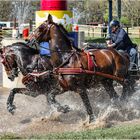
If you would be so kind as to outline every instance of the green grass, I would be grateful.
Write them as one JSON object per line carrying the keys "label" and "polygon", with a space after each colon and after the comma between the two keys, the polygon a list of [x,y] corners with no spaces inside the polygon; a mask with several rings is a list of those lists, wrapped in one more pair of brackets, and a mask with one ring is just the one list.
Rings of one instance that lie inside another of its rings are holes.
{"label": "green grass", "polygon": [[[98,43],[105,43],[105,38],[91,38],[89,37],[85,39],[85,42],[89,42]],[[140,46],[140,38],[131,38],[132,42],[138,44],[136,45]]]}
{"label": "green grass", "polygon": [[136,45],[140,46],[140,38],[132,38],[132,42],[138,44]]}
{"label": "green grass", "polygon": [[51,134],[44,136],[46,135],[42,136],[32,137],[33,138],[38,139],[42,138],[40,139],[140,139],[140,125],[136,125],[132,126],[128,126],[108,128],[92,130],[77,132],[70,132],[58,134]]}
{"label": "green grass", "polygon": [[[46,135],[45,134],[40,136],[31,136],[27,139],[140,139],[140,125],[126,125],[124,126],[120,126],[108,128],[100,129],[91,130],[76,132],[59,133],[54,133]],[[13,134],[5,134],[0,136],[0,139],[16,139],[27,138],[27,137],[20,137]]]}
{"label": "green grass", "polygon": [[10,133],[5,134],[1,135],[3,134],[0,135],[0,140],[4,140],[15,139],[22,139],[22,137],[15,135],[17,134]]}
{"label": "green grass", "polygon": [[85,39],[85,42],[98,43],[105,43],[105,38],[91,38],[89,37]]}

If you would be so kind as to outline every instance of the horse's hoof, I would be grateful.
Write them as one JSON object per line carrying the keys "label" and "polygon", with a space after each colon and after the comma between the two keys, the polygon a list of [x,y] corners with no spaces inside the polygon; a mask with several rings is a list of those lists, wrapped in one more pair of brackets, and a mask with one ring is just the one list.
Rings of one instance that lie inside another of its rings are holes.
{"label": "horse's hoof", "polygon": [[58,112],[66,113],[70,111],[70,107],[67,105],[63,106],[62,106],[58,108],[57,109]]}
{"label": "horse's hoof", "polygon": [[89,116],[89,123],[92,123],[96,121],[96,116],[92,114],[92,115]]}
{"label": "horse's hoof", "polygon": [[15,105],[9,105],[8,104],[7,109],[11,114],[14,114],[14,109],[15,111],[16,107]]}

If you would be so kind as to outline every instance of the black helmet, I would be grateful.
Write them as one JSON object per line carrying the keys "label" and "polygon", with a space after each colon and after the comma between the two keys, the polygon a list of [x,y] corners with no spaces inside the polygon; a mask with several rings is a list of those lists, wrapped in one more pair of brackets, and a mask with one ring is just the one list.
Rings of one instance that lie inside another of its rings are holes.
{"label": "black helmet", "polygon": [[116,20],[112,20],[110,23],[110,27],[116,26],[120,27],[120,22]]}

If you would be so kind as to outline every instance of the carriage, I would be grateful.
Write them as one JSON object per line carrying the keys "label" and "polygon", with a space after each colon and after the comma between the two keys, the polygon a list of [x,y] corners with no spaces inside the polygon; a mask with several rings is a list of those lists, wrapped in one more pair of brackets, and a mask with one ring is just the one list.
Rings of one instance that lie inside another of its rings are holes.
{"label": "carriage", "polygon": [[[135,61],[136,62],[132,65],[134,65],[133,68],[134,69],[128,69],[129,75],[130,73],[131,78],[138,80],[140,77],[140,52],[138,48],[137,44],[133,44],[134,46],[134,48],[136,48],[137,53]],[[107,48],[106,43],[93,43],[89,42],[91,43],[87,42],[85,43],[84,44],[84,48],[85,50],[89,50],[94,48],[101,49],[106,49]]]}

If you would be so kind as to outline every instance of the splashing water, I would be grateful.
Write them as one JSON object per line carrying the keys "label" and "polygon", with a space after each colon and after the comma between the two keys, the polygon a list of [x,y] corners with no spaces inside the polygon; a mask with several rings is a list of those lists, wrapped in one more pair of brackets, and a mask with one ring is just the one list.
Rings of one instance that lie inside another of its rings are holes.
{"label": "splashing water", "polygon": [[[94,105],[94,109],[95,107],[98,113],[97,118],[104,121],[121,121],[121,122],[125,121],[129,121],[135,119],[140,119],[140,90],[138,87],[138,90],[130,97],[124,101],[118,101],[114,104],[112,104],[109,100],[109,103],[107,99],[102,100],[102,102],[95,101],[97,102]],[[102,93],[105,94],[107,93]]]}
{"label": "splashing water", "polygon": [[[138,89],[132,96],[127,99],[123,101],[116,101],[113,105],[111,102],[107,94],[102,88],[90,90],[89,95],[91,104],[94,112],[97,118],[101,119],[99,120],[114,121],[128,121],[134,119],[139,119],[140,117],[140,98],[139,93],[140,95],[140,91],[139,87],[137,87]],[[62,103],[68,104],[73,110],[80,110],[84,113],[86,114],[86,112],[82,102],[79,96],[78,97],[76,93],[68,93],[60,96],[59,99],[61,102]],[[122,87],[118,87],[116,88],[120,88]],[[120,92],[119,94],[121,94]],[[121,90],[120,91],[121,93]]]}
{"label": "splashing water", "polygon": [[[6,95],[3,95],[3,100],[1,100],[1,111],[0,128],[0,132],[23,132],[27,134],[33,134],[47,132],[47,133],[51,132],[78,131],[85,129],[94,129],[98,127],[102,128],[106,127],[110,127],[112,124],[116,124],[120,122],[130,121],[136,119],[140,119],[140,95],[139,97],[140,89],[137,85],[137,91],[130,97],[125,101],[118,101],[112,104],[107,93],[105,92],[103,88],[90,89],[88,94],[93,110],[93,111],[97,118],[96,122],[92,124],[88,124],[88,117],[84,106],[80,97],[77,93],[73,92],[67,92],[59,96],[56,96],[56,99],[63,105],[70,105],[71,111],[65,114],[61,113],[57,113],[56,109],[53,109],[49,107],[43,95],[38,96],[37,98],[33,98],[25,95],[16,95],[14,104],[18,107],[17,108],[14,115],[10,116],[6,109],[5,100],[7,99]],[[121,87],[116,87],[119,88]]]}

